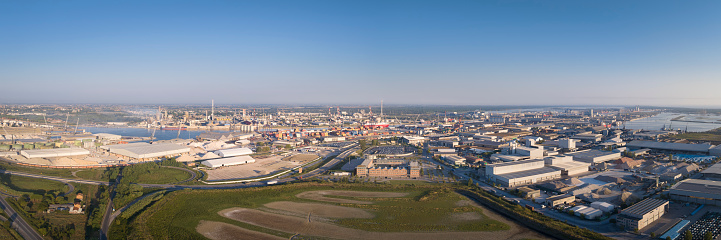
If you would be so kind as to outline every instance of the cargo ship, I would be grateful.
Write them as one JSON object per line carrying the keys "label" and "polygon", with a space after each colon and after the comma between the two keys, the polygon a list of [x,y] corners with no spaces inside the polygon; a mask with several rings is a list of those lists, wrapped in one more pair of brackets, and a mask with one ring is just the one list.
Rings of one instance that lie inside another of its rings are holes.
{"label": "cargo ship", "polygon": [[166,126],[162,126],[160,130],[187,130],[187,127],[178,127]]}

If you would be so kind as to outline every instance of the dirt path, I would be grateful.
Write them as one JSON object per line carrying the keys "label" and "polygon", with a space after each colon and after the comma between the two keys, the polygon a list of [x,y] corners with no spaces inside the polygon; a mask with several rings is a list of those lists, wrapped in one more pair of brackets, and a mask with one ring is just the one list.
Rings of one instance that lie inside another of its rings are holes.
{"label": "dirt path", "polygon": [[326,197],[326,195],[335,196],[352,197],[373,198],[387,198],[402,197],[408,195],[408,193],[386,192],[373,192],[351,191],[325,190],[319,191],[309,191],[301,193],[295,196],[299,198],[320,201],[338,203],[363,204],[372,204],[373,202],[355,200],[345,199],[338,198]]}
{"label": "dirt path", "polygon": [[320,222],[309,222],[303,218],[282,215],[263,212],[258,210],[241,208],[231,208],[219,212],[219,215],[235,220],[262,227],[286,232],[312,236],[317,236],[342,239],[387,239],[391,240],[404,239],[412,240],[425,239],[525,239],[529,238],[536,239],[546,239],[543,235],[524,228],[521,228],[516,224],[511,223],[511,230],[506,231],[484,232],[394,232],[390,233],[374,232],[353,229],[342,227],[332,224]]}
{"label": "dirt path", "polygon": [[339,206],[327,204],[313,203],[305,203],[285,201],[280,201],[278,202],[273,202],[263,205],[266,207],[274,209],[306,215],[311,214],[314,216],[337,219],[352,218],[365,218],[369,219],[374,217],[374,214],[362,209],[356,208]]}
{"label": "dirt path", "polygon": [[286,239],[280,237],[268,234],[250,230],[226,223],[210,221],[201,220],[199,224],[196,228],[196,231],[206,237],[213,240],[233,240],[237,239],[252,240],[256,240],[275,239],[279,240]]}

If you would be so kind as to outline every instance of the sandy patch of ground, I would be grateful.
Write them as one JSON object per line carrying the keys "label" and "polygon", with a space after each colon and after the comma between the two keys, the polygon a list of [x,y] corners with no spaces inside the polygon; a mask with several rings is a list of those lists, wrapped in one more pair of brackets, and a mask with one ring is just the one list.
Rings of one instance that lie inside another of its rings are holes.
{"label": "sandy patch of ground", "polygon": [[235,220],[262,227],[291,233],[295,233],[310,236],[317,236],[341,239],[406,239],[410,240],[425,239],[522,239],[526,238],[541,239],[547,239],[544,236],[527,229],[519,229],[517,225],[511,227],[510,231],[482,232],[408,232],[386,233],[365,231],[347,228],[327,223],[319,222],[312,222],[307,219],[264,212],[258,210],[241,208],[231,208],[219,212],[219,215]]}
{"label": "sandy patch of ground", "polygon": [[306,203],[284,201],[274,202],[263,205],[269,208],[307,215],[338,219],[351,218],[367,218],[369,219],[374,217],[374,215],[362,209],[347,207],[326,204],[312,203]]}
{"label": "sandy patch of ground", "polygon": [[212,181],[218,180],[250,178],[262,176],[274,173],[280,171],[287,170],[299,165],[299,163],[295,162],[283,161],[280,156],[274,156],[272,157],[262,159],[256,158],[256,162],[247,164],[219,168],[206,170],[208,176],[207,180]]}
{"label": "sandy patch of ground", "polygon": [[362,204],[372,204],[372,202],[337,198],[327,197],[325,195],[336,196],[350,197],[373,198],[385,198],[402,197],[407,195],[409,193],[385,192],[373,192],[351,191],[325,190],[319,191],[309,191],[301,193],[295,196],[299,198],[328,202],[339,203]]}
{"label": "sandy patch of ground", "polygon": [[473,204],[473,202],[469,200],[460,200],[456,202],[455,205],[460,207],[463,206],[468,206]]}
{"label": "sandy patch of ground", "polygon": [[302,164],[312,161],[318,158],[319,156],[315,154],[299,154],[284,158],[283,160],[287,161],[296,162]]}
{"label": "sandy patch of ground", "polygon": [[196,231],[206,237],[213,240],[231,240],[238,239],[253,240],[276,239],[280,240],[284,238],[260,232],[258,232],[239,227],[231,224],[219,222],[201,220],[199,224],[196,228]]}

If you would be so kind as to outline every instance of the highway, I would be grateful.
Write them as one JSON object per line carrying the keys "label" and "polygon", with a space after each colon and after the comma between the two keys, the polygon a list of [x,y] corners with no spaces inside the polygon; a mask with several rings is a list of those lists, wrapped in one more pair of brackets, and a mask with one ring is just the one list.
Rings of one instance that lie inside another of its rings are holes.
{"label": "highway", "polygon": [[[0,174],[8,174],[20,176],[52,180],[66,183],[70,182],[97,185],[108,185],[112,188],[111,195],[107,205],[106,212],[103,218],[101,226],[101,240],[106,240],[108,232],[112,223],[123,211],[143,197],[137,199],[120,209],[113,211],[113,204],[112,200],[115,194],[114,187],[111,182],[89,180],[73,179],[20,172],[4,170],[0,170]],[[138,184],[144,187],[159,188],[163,188],[171,191],[185,189],[233,189],[268,186],[263,182],[252,182],[248,183],[240,183],[220,185],[190,185],[168,184]],[[306,179],[314,177],[323,173],[334,167],[336,164],[340,163],[342,159],[348,156],[357,150],[357,144],[353,144],[339,150],[340,154],[325,164],[316,169],[301,175],[298,179]],[[12,216],[16,216],[18,220],[13,222],[13,227],[18,226],[18,232],[26,239],[43,239],[40,235],[21,218],[15,212],[5,201],[3,196],[1,201],[3,209],[7,209],[8,214]],[[277,179],[278,184],[290,182],[297,180],[296,178],[287,177],[285,178]],[[179,183],[184,183],[196,178],[196,173],[187,169],[177,168],[191,172],[192,177]],[[116,180],[116,184],[121,179],[120,174]]]}
{"label": "highway", "polygon": [[29,240],[43,240],[42,236],[35,231],[11,206],[5,199],[7,197],[4,195],[0,195],[0,207],[10,216],[10,220],[12,223],[11,227],[17,231],[24,239]]}

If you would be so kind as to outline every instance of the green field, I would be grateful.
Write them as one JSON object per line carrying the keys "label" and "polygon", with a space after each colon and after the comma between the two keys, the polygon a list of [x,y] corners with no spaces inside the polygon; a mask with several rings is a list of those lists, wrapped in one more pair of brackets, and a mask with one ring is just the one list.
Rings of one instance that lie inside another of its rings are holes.
{"label": "green field", "polygon": [[0,161],[0,169],[5,170],[21,172],[42,175],[53,176],[67,178],[77,178],[72,175],[72,169],[63,169],[45,168],[41,168],[25,166],[20,165],[16,164],[12,164],[4,161]]}
{"label": "green field", "polygon": [[138,175],[134,182],[138,183],[153,184],[163,184],[174,183],[182,181],[187,179],[191,177],[190,173],[182,170],[162,167],[155,170],[143,173]]}
{"label": "green field", "polygon": [[451,213],[475,212],[483,216],[483,209],[471,206],[457,206],[456,202],[467,199],[452,192],[451,184],[431,184],[420,186],[382,184],[342,184],[320,183],[298,183],[260,188],[225,190],[186,190],[174,192],[163,198],[132,219],[130,224],[131,232],[130,238],[206,239],[194,230],[201,220],[208,220],[229,223],[248,229],[267,233],[283,237],[290,237],[292,234],[243,223],[220,216],[217,212],[234,207],[257,208],[266,203],[278,201],[313,202],[313,201],[294,197],[298,193],[316,190],[342,190],[388,192],[404,192],[410,195],[397,198],[353,198],[365,201],[374,201],[375,204],[366,205],[350,204],[335,204],[338,205],[369,209],[377,216],[372,219],[345,219],[336,221],[337,225],[363,230],[380,232],[427,231],[489,231],[506,230],[510,226],[487,218],[469,223],[455,224],[450,221],[445,221]]}
{"label": "green field", "polygon": [[108,181],[110,180],[106,178],[108,177],[104,177],[103,174],[104,173],[106,168],[91,168],[93,169],[74,170],[77,171],[75,175],[80,178],[89,180],[104,181]]}
{"label": "green field", "polygon": [[681,139],[685,139],[695,141],[708,141],[721,142],[721,128],[717,128],[719,129],[710,130],[705,132],[691,133],[686,133],[682,134],[672,135],[673,138]]}
{"label": "green field", "polygon": [[13,195],[20,196],[24,194],[28,194],[30,195],[34,194],[43,195],[48,192],[53,191],[60,193],[63,193],[68,190],[67,186],[61,182],[49,180],[26,177],[12,175],[6,174],[0,174],[0,190]]}

